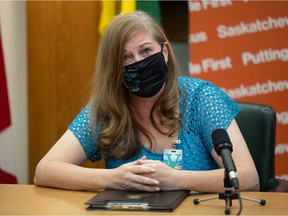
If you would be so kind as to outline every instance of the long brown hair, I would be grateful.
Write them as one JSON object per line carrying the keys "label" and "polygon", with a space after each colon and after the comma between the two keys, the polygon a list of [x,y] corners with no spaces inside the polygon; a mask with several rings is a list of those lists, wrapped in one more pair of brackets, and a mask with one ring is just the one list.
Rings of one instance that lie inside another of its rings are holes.
{"label": "long brown hair", "polygon": [[144,12],[136,11],[129,14],[123,14],[115,16],[111,23],[106,27],[101,39],[96,61],[96,66],[90,103],[90,120],[93,131],[97,130],[96,126],[101,128],[97,140],[97,144],[103,158],[114,158],[127,159],[138,154],[142,147],[140,136],[144,135],[148,139],[152,148],[153,138],[149,132],[144,129],[134,118],[131,114],[129,93],[123,84],[123,63],[124,45],[130,37],[143,30],[148,30],[156,41],[160,44],[167,43],[168,53],[168,73],[163,93],[153,106],[150,116],[153,125],[159,132],[164,133],[157,126],[153,117],[153,113],[156,112],[162,125],[168,126],[170,129],[167,135],[171,136],[178,132],[180,117],[176,111],[179,104],[178,75],[178,68],[174,53],[166,36],[160,26],[148,15]]}

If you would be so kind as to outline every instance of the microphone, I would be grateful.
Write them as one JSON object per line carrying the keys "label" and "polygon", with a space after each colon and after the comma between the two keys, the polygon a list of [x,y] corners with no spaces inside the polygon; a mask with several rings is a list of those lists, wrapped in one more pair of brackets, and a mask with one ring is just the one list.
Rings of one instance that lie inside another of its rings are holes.
{"label": "microphone", "polygon": [[233,150],[233,148],[230,139],[226,130],[222,129],[217,129],[213,131],[212,135],[212,139],[215,151],[216,151],[219,156],[221,156],[222,160],[225,170],[226,173],[229,177],[230,181],[232,185],[236,190],[239,189],[239,182],[237,176],[236,168],[233,160],[231,154]]}

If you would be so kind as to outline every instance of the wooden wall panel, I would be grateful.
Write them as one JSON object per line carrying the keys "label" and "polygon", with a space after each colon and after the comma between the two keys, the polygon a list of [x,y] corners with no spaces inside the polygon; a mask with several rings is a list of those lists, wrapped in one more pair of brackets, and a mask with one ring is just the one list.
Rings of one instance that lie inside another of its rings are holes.
{"label": "wooden wall panel", "polygon": [[33,179],[35,169],[38,162],[67,129],[67,127],[74,117],[87,102],[90,89],[89,84],[94,70],[96,51],[99,39],[98,28],[99,16],[101,8],[100,2],[96,1],[27,1],[27,21],[28,43],[28,65],[29,99],[29,168],[30,172],[29,176],[31,184]]}

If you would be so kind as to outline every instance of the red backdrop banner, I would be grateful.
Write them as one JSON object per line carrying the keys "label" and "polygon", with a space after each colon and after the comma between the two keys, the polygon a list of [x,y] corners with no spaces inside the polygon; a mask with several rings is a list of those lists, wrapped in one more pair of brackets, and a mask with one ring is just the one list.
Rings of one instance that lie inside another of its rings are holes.
{"label": "red backdrop banner", "polygon": [[261,103],[272,106],[277,111],[277,121],[275,154],[276,162],[276,176],[280,178],[288,179],[288,98],[288,1],[253,1],[245,0],[241,1],[223,0],[200,0],[202,1],[188,0],[189,14],[189,50],[190,54],[189,73],[191,76],[211,81],[221,88],[236,101],[243,101]]}

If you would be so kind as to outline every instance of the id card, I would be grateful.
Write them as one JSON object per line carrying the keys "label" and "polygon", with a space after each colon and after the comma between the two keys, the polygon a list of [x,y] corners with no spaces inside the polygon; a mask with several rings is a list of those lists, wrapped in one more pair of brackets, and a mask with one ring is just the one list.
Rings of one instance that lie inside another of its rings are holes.
{"label": "id card", "polygon": [[163,162],[172,168],[179,170],[183,169],[182,168],[182,159],[183,155],[182,153],[182,149],[165,149],[163,153]]}

